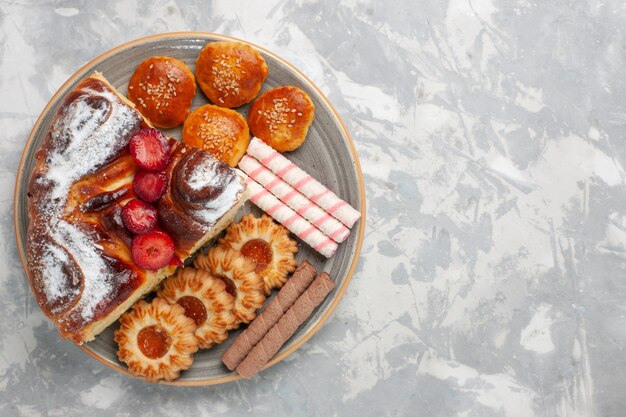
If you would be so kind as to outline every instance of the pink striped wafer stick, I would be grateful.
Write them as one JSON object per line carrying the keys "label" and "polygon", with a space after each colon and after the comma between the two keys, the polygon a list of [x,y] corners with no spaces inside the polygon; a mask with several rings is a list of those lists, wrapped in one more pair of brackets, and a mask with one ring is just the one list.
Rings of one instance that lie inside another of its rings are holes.
{"label": "pink striped wafer stick", "polygon": [[327,236],[339,243],[343,242],[349,235],[350,230],[344,225],[309,199],[293,188],[270,170],[249,155],[245,155],[239,163],[239,168],[245,172],[248,176],[264,187],[300,215],[309,221]]}
{"label": "pink striped wafer stick", "polygon": [[276,220],[318,252],[328,258],[334,254],[338,246],[336,242],[326,236],[317,228],[278,199],[272,194],[251,178],[247,176],[246,183],[251,195],[250,201]]}
{"label": "pink striped wafer stick", "polygon": [[258,138],[253,138],[250,142],[247,153],[254,157],[286,182],[318,205],[349,228],[351,228],[356,222],[360,218],[361,214],[346,202],[342,200],[330,190],[324,186],[290,161]]}

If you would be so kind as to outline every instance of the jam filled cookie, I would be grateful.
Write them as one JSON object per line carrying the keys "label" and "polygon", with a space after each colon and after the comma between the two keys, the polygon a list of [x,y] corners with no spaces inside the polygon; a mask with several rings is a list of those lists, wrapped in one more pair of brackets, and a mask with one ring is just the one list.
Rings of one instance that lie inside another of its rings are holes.
{"label": "jam filled cookie", "polygon": [[158,293],[158,297],[162,298],[171,303],[176,303],[185,309],[185,315],[194,320],[196,327],[195,334],[199,343],[199,347],[205,349],[222,342],[228,337],[228,330],[234,326],[237,317],[233,314],[234,298],[226,290],[226,286],[223,281],[214,277],[207,271],[191,268],[179,269],[177,274],[165,280],[163,284],[163,289]]}
{"label": "jam filled cookie", "polygon": [[248,146],[250,139],[248,126],[244,117],[236,111],[208,104],[194,110],[185,121],[183,128],[183,142],[207,151],[217,158],[235,167],[243,156]]}
{"label": "jam filled cookie", "polygon": [[314,117],[314,107],[313,103],[307,94],[299,88],[291,86],[286,86],[267,91],[258,97],[250,108],[248,116],[248,123],[253,135],[261,139],[276,150],[282,152],[293,151],[303,144]]}
{"label": "jam filled cookie", "polygon": [[193,74],[183,62],[174,58],[158,56],[149,58],[141,63],[136,69],[130,80],[128,90],[128,97],[136,106],[139,111],[155,126],[162,128],[170,128],[180,125],[187,118],[195,93],[196,86]]}
{"label": "jam filled cookie", "polygon": [[233,311],[239,322],[248,323],[256,317],[256,311],[263,305],[265,298],[263,291],[263,280],[255,272],[255,263],[245,258],[238,251],[219,246],[210,249],[207,255],[202,254],[197,256],[193,263],[195,267],[210,272],[213,276],[222,280],[226,285],[226,291],[235,298],[235,305]]}
{"label": "jam filled cookie", "polygon": [[164,299],[156,298],[149,304],[142,300],[136,303],[131,311],[125,313],[120,319],[120,328],[114,332],[114,340],[119,344],[118,356],[119,360],[127,364],[132,374],[152,382],[156,382],[162,380],[171,381],[178,378],[181,370],[186,370],[192,365],[193,355],[198,349],[198,341],[194,334],[196,327],[193,320],[185,316],[183,307],[176,304],[170,305]]}
{"label": "jam filled cookie", "polygon": [[268,72],[268,68],[264,60],[256,50],[245,44],[237,42],[213,42],[207,44],[200,53],[196,63],[196,75],[198,83],[205,94],[214,104],[224,107],[231,108],[238,107],[252,100],[259,92]]}
{"label": "jam filled cookie", "polygon": [[272,289],[282,287],[287,280],[288,274],[294,271],[297,265],[294,255],[298,250],[296,242],[289,238],[289,231],[284,227],[274,222],[271,217],[264,215],[256,219],[251,213],[243,217],[239,223],[232,223],[227,229],[225,237],[219,243],[238,251],[247,259],[254,261],[256,267],[255,272],[263,278],[265,295],[269,295]]}

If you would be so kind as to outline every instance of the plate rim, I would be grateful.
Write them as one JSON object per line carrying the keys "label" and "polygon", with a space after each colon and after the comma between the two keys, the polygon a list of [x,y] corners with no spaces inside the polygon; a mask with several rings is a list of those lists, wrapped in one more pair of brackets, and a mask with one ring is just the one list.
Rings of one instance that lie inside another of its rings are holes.
{"label": "plate rim", "polygon": [[[358,264],[363,241],[366,221],[366,204],[364,180],[357,151],[351,136],[344,122],[335,108],[318,86],[301,71],[283,58],[265,48],[245,40],[227,35],[208,32],[188,31],[178,31],[150,35],[123,43],[103,53],[92,59],[78,69],[57,89],[41,112],[30,133],[24,147],[17,170],[14,190],[13,219],[13,226],[18,252],[26,278],[32,290],[23,242],[18,231],[18,207],[20,196],[24,191],[20,186],[24,172],[24,167],[27,151],[31,148],[34,137],[42,122],[45,114],[49,112],[52,106],[69,85],[82,76],[86,69],[122,51],[144,43],[169,38],[192,37],[210,40],[242,42],[251,46],[278,61],[292,71],[315,91],[330,109],[333,116],[338,122],[342,132],[347,141],[349,151],[353,159],[358,181],[361,217],[359,227],[359,232],[355,246],[353,258],[342,286],[338,288],[334,298],[316,324],[288,349],[273,357],[262,369],[266,369],[281,361],[297,350],[315,334],[319,331],[332,314],[343,296],[352,278]],[[202,386],[215,385],[234,381],[242,378],[238,373],[226,376],[193,380],[176,380],[169,382],[165,381],[158,383],[163,385],[186,386]],[[84,345],[74,345],[88,355],[106,366],[135,379],[141,379],[134,376],[125,368],[117,364],[112,363],[97,355]]]}

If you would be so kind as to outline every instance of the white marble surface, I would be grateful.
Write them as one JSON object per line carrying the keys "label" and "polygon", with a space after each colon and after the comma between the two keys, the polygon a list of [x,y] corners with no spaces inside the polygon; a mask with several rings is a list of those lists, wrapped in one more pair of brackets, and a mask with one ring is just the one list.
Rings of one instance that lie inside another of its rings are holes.
{"label": "white marble surface", "polygon": [[[372,416],[624,416],[626,407],[626,218],[624,125],[626,121],[625,7],[622,1],[445,0],[439,1],[207,1],[160,0],[151,2],[2,0],[0,8],[0,246],[4,266],[0,271],[0,416],[219,416],[223,415]],[[211,31],[236,36],[268,48],[298,66],[322,88],[347,122],[361,158],[368,196],[368,224],[360,266],[343,301],[326,326],[297,353],[254,379],[215,387],[176,388],[146,384],[103,367],[57,335],[34,302],[17,256],[12,227],[13,185],[21,151],[32,125],[54,91],[83,63],[118,44],[153,33],[185,30]]]}

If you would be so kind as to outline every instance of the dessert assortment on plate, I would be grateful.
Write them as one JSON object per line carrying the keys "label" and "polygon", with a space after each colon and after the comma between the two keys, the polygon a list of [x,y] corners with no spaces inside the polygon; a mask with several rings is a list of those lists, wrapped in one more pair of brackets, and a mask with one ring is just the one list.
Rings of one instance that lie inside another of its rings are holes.
{"label": "dessert assortment on plate", "polygon": [[[118,356],[132,374],[153,382],[174,380],[193,364],[193,353],[226,341],[229,331],[248,325],[222,356],[226,367],[250,378],[270,360],[334,287],[334,281],[305,261],[297,265],[298,244],[292,234],[327,258],[333,255],[361,214],[278,152],[292,151],[303,144],[314,116],[313,103],[303,90],[289,86],[272,89],[258,96],[269,70],[259,52],[239,42],[210,42],[203,48],[197,60],[195,75],[182,61],[164,56],[154,56],[139,64],[128,85],[128,99],[122,95],[98,72],[83,79],[65,97],[36,156],[36,164],[28,188],[30,220],[27,245],[29,276],[39,306],[57,327],[62,336],[80,344],[91,340],[119,318],[114,337],[119,346]],[[234,223],[237,213],[248,199],[268,215],[246,215]],[[190,109],[197,83],[212,104]],[[155,127],[169,128],[183,124],[182,142],[166,136]],[[235,108],[252,101],[247,120]],[[225,231],[207,251],[199,251]],[[267,304],[273,290],[280,290]]]}

